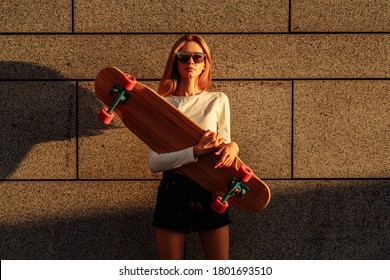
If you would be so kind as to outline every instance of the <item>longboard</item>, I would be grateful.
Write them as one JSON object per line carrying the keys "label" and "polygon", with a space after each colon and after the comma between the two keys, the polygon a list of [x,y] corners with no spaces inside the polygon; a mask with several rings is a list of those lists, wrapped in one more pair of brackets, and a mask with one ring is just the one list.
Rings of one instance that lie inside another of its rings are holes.
{"label": "longboard", "polygon": [[[113,111],[118,115],[126,127],[154,151],[158,153],[168,153],[188,148],[197,144],[205,131],[162,97],[146,86],[138,82],[129,74],[124,73],[116,67],[107,67],[100,71],[95,80],[95,90],[97,97],[110,108],[103,108],[99,114],[99,119],[105,123],[109,123],[114,115]],[[213,209],[218,213],[222,213],[228,205],[228,200],[239,209],[245,212],[257,212],[265,208],[269,203],[271,195],[269,188],[266,183],[257,177],[249,167],[245,165],[240,158],[236,157],[230,168],[213,168],[221,157],[211,153],[200,157],[196,163],[186,164],[176,169],[176,171],[186,175],[210,192],[215,193],[216,197],[212,204]]]}

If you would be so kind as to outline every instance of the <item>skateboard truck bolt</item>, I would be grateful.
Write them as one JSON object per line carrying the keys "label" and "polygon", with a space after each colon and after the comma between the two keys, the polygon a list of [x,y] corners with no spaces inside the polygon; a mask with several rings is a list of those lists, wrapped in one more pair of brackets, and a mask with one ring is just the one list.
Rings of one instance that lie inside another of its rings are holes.
{"label": "skateboard truck bolt", "polygon": [[116,85],[114,85],[111,89],[110,93],[113,98],[113,100],[110,106],[107,111],[108,114],[110,114],[118,105],[120,103],[124,104],[129,97],[129,93],[127,91],[120,87]]}

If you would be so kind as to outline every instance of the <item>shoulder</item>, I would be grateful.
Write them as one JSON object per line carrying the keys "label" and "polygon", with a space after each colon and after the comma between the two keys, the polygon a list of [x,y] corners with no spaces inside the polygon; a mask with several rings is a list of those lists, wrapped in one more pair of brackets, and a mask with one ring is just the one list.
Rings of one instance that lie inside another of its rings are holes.
{"label": "shoulder", "polygon": [[215,96],[216,100],[220,107],[220,110],[226,110],[230,108],[229,100],[227,95],[225,93],[221,92],[213,92],[215,93],[211,93]]}
{"label": "shoulder", "polygon": [[225,93],[221,92],[206,92],[203,94],[205,98],[207,98],[211,100],[217,100],[222,102],[223,103],[227,102],[229,101],[228,97]]}

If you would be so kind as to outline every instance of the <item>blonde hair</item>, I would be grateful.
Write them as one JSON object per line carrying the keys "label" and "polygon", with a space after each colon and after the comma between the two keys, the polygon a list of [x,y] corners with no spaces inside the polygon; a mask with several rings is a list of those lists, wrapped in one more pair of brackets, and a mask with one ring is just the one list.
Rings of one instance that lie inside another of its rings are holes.
{"label": "blonde hair", "polygon": [[198,85],[201,90],[207,91],[211,84],[211,57],[210,50],[205,41],[202,37],[196,34],[186,34],[179,39],[173,46],[168,58],[163,75],[160,81],[158,92],[161,95],[165,97],[173,94],[176,90],[180,81],[180,77],[179,73],[177,69],[177,62],[176,53],[188,42],[196,42],[202,47],[203,51],[206,55],[205,64],[205,68],[199,77]]}

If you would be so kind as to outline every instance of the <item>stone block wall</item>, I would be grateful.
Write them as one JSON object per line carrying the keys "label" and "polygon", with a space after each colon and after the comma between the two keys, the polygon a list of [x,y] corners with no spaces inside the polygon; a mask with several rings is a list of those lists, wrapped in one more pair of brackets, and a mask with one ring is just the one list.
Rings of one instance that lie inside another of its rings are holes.
{"label": "stone block wall", "polygon": [[[269,206],[264,212],[249,215],[232,208],[231,255],[232,259],[388,259],[390,252],[390,3],[386,0],[314,0],[179,1],[37,0],[4,0],[0,5],[0,135],[0,255],[2,259],[157,259],[155,240],[151,223],[159,174],[152,174],[147,167],[147,147],[117,120],[108,127],[99,124],[95,117],[101,106],[94,94],[93,83],[96,73],[105,66],[114,65],[134,75],[142,82],[156,89],[172,44],[184,33],[199,33],[209,42],[213,57],[213,89],[225,92],[230,99],[232,118],[232,137],[240,145],[242,158],[270,185],[273,197]],[[203,259],[197,235],[190,234],[185,251],[188,259]]]}

